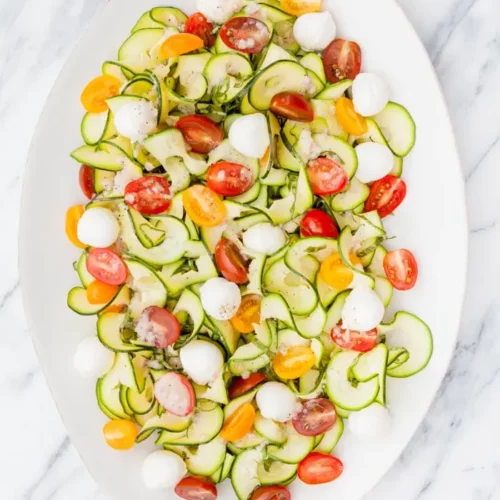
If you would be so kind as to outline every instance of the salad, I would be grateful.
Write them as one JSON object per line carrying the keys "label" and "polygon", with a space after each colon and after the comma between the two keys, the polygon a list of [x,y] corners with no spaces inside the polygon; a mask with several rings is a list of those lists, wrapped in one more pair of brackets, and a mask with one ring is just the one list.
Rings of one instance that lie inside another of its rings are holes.
{"label": "salad", "polygon": [[390,101],[390,88],[377,74],[362,72],[362,49],[356,42],[338,38],[333,14],[321,11],[319,0],[268,0],[256,3],[240,0],[198,0],[198,11],[189,17],[175,7],[157,7],[143,14],[119,50],[117,60],[103,62],[102,74],[86,85],[80,99],[86,111],[80,127],[85,144],[71,153],[80,166],[80,185],[89,202],[68,208],[66,235],[83,252],[74,266],[81,284],[68,291],[68,305],[75,313],[97,317],[96,334],[82,341],[75,354],[75,367],[83,376],[95,378],[97,405],[108,418],[103,433],[109,447],[125,451],[150,438],[159,448],[144,460],[142,474],[146,488],[171,489],[186,500],[209,500],[217,497],[217,485],[228,477],[239,500],[290,499],[288,485],[297,479],[311,485],[337,480],[345,466],[334,450],[345,429],[364,439],[380,439],[392,428],[386,393],[387,378],[407,378],[425,369],[434,348],[430,329],[422,320],[405,310],[387,318],[394,289],[404,291],[415,287],[419,268],[410,250],[386,251],[383,219],[393,214],[407,196],[402,163],[415,144],[415,124],[404,106]]}

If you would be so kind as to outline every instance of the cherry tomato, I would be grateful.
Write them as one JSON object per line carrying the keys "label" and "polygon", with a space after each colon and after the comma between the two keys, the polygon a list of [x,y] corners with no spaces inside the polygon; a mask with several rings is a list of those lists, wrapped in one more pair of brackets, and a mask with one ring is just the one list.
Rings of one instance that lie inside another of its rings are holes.
{"label": "cherry tomato", "polygon": [[222,161],[214,164],[210,168],[207,175],[207,183],[208,187],[218,194],[224,196],[237,196],[247,191],[251,186],[253,182],[253,177],[250,169],[245,166],[240,164]]}
{"label": "cherry tomato", "polygon": [[196,12],[187,19],[185,26],[185,32],[195,35],[202,39],[206,48],[210,48],[214,45],[216,38],[213,33],[214,29],[214,24],[208,21],[206,17],[200,12]]}
{"label": "cherry tomato", "polygon": [[70,207],[66,213],[65,226],[65,231],[68,238],[74,245],[80,248],[86,248],[87,246],[78,239],[77,233],[78,223],[82,216],[85,211],[85,207],[82,205],[76,205],[71,207]]}
{"label": "cherry tomato", "polygon": [[165,212],[170,206],[172,197],[170,191],[170,186],[168,182],[164,177],[158,176],[145,176],[130,182],[125,188],[125,202],[131,206],[142,214],[151,215],[159,214]]}
{"label": "cherry tomato", "polygon": [[224,219],[226,215],[226,208],[223,202],[215,192],[202,185],[198,184],[190,187],[182,193],[182,198],[184,207],[188,215],[195,224],[202,227],[214,227],[220,224]]}
{"label": "cherry tomato", "polygon": [[337,326],[332,329],[331,336],[333,341],[339,346],[343,348],[359,352],[367,352],[372,350],[377,345],[378,333],[376,328],[366,332],[361,332],[353,330],[349,330],[342,328],[342,321]]}
{"label": "cherry tomato", "polygon": [[338,458],[325,454],[316,452],[312,452],[304,459],[300,463],[298,469],[298,476],[300,480],[307,484],[322,484],[330,482],[338,478],[343,473],[343,463]]}
{"label": "cherry tomato", "polygon": [[305,436],[317,436],[326,432],[334,426],[337,420],[337,416],[334,405],[327,398],[318,398],[305,401],[301,410],[293,419],[293,426],[298,433]]}
{"label": "cherry tomato", "polygon": [[176,486],[174,492],[180,497],[185,500],[215,500],[217,497],[217,491],[216,487],[208,478],[202,477],[196,477],[190,476],[182,479]]}
{"label": "cherry tomato", "polygon": [[178,56],[200,49],[204,47],[204,40],[196,35],[189,33],[178,33],[167,38],[160,47],[160,55],[163,59],[167,59]]}
{"label": "cherry tomato", "polygon": [[229,388],[229,392],[228,394],[230,399],[234,399],[248,392],[254,388],[266,379],[265,374],[258,372],[257,373],[253,373],[247,378],[237,378],[233,380]]}
{"label": "cherry tomato", "polygon": [[270,106],[271,111],[278,115],[288,119],[300,122],[312,122],[314,119],[314,111],[311,103],[300,92],[287,91],[276,94],[272,99]]}
{"label": "cherry tomato", "polygon": [[362,55],[360,46],[355,42],[342,39],[334,39],[325,50],[323,54],[323,63],[327,79],[333,84],[345,79],[354,79],[360,73],[362,60]]}
{"label": "cherry tomato", "polygon": [[350,134],[356,136],[360,136],[368,132],[368,127],[366,119],[358,113],[356,111],[352,100],[345,97],[343,97],[336,101],[336,116],[337,120],[343,129]]}
{"label": "cherry tomato", "polygon": [[260,311],[262,296],[255,294],[250,294],[243,297],[239,308],[236,314],[231,319],[231,323],[236,330],[244,334],[253,332],[255,329],[253,325],[256,324],[260,324]]}
{"label": "cherry tomato", "polygon": [[96,280],[89,284],[86,291],[87,299],[90,304],[106,304],[110,302],[116,295],[118,293],[119,287],[115,285],[110,285]]}
{"label": "cherry tomato", "polygon": [[176,342],[180,336],[181,330],[180,324],[176,316],[165,309],[157,306],[148,306],[141,314],[137,327],[137,331],[139,338],[149,344],[159,348],[166,348]]}
{"label": "cherry tomato", "polygon": [[106,423],[103,429],[103,432],[106,443],[113,449],[122,451],[131,449],[135,445],[135,440],[139,432],[137,425],[130,420],[122,419],[124,420],[112,420]]}
{"label": "cherry tomato", "polygon": [[257,488],[252,494],[249,500],[291,500],[291,496],[289,490],[285,486],[277,485],[270,486],[262,486]]}
{"label": "cherry tomato", "polygon": [[[322,263],[320,269],[320,275],[325,282],[332,287],[338,290],[343,290],[350,285],[354,277],[353,271],[347,267],[338,253],[334,253],[325,259]],[[353,266],[361,264],[360,258],[353,254],[349,254],[350,260]]]}
{"label": "cherry tomato", "polygon": [[189,415],[193,412],[195,404],[195,394],[192,385],[186,377],[176,372],[169,372],[164,375],[155,383],[154,392],[156,398],[160,404],[164,407],[166,411],[181,417]]}
{"label": "cherry tomato", "polygon": [[418,276],[418,264],[413,254],[408,250],[403,249],[387,253],[383,262],[384,269],[388,279],[395,288],[402,291],[410,290],[415,286]]}
{"label": "cherry tomato", "polygon": [[88,253],[86,264],[88,272],[97,280],[110,285],[121,285],[127,280],[128,272],[127,268],[120,256],[108,249],[102,249],[94,248]]}
{"label": "cherry tomato", "polygon": [[279,377],[285,380],[290,380],[298,378],[306,373],[314,366],[315,360],[314,354],[310,347],[306,346],[293,346],[282,352],[278,352],[273,361],[272,365],[275,372]]}
{"label": "cherry tomato", "polygon": [[83,193],[88,199],[92,199],[95,194],[94,179],[94,170],[90,167],[86,165],[81,165],[79,173],[79,181],[80,187]]}
{"label": "cherry tomato", "polygon": [[228,239],[222,238],[217,245],[215,251],[215,258],[217,266],[225,279],[234,283],[241,284],[248,282],[248,275],[246,262],[236,245]]}
{"label": "cherry tomato", "polygon": [[250,17],[235,17],[226,22],[221,28],[220,33],[222,40],[227,46],[234,50],[245,53],[252,54],[256,54],[262,51],[267,45],[270,39],[270,33],[266,24],[256,18]]}
{"label": "cherry tomato", "polygon": [[226,441],[233,442],[243,438],[252,430],[256,416],[255,408],[249,403],[245,403],[236,409],[236,410],[225,422],[220,433],[220,437]]}
{"label": "cherry tomato", "polygon": [[392,175],[387,175],[387,176],[375,182],[371,187],[369,196],[365,204],[365,213],[376,209],[380,217],[383,218],[394,212],[405,199],[407,191],[406,183],[401,179]]}
{"label": "cherry tomato", "polygon": [[335,222],[332,217],[322,210],[316,209],[311,210],[305,215],[300,224],[301,237],[310,237],[317,236],[337,239],[339,235],[338,229]]}
{"label": "cherry tomato", "polygon": [[109,109],[106,99],[118,95],[120,91],[121,83],[119,79],[110,75],[102,75],[92,80],[87,86],[86,86],[81,95],[81,102],[85,109],[90,113],[98,113],[106,111]]}
{"label": "cherry tomato", "polygon": [[320,11],[322,3],[321,0],[281,0],[280,4],[280,8],[284,11],[295,16],[300,16],[308,13]]}
{"label": "cherry tomato", "polygon": [[349,180],[344,168],[337,162],[329,158],[321,157],[313,160],[309,161],[307,171],[311,187],[315,195],[329,195],[338,193],[344,190],[348,184]]}
{"label": "cherry tomato", "polygon": [[224,140],[224,132],[214,121],[207,117],[195,115],[189,115],[181,118],[175,125],[177,129],[181,131],[186,142],[194,153],[207,154],[219,145]]}

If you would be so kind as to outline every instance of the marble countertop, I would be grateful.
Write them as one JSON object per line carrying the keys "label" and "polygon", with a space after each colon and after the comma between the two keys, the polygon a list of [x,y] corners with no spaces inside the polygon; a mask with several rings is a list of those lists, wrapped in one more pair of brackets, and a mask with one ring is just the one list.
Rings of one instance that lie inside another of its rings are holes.
{"label": "marble countertop", "polygon": [[[500,499],[500,397],[500,311],[497,287],[500,277],[500,261],[496,245],[500,244],[500,198],[493,189],[500,184],[500,100],[496,94],[500,79],[500,3],[496,0],[399,0],[427,47],[435,66],[449,105],[467,184],[467,197],[470,226],[470,255],[468,291],[457,350],[444,383],[429,414],[403,455],[366,500],[435,500],[439,499],[470,500]],[[37,120],[49,91],[73,45],[96,10],[106,0],[0,0],[0,143],[2,147],[0,174],[0,225],[5,229],[1,251],[0,310],[0,399],[3,403],[0,419],[3,434],[0,449],[0,497],[4,500],[96,500],[105,498],[89,475],[68,438],[37,362],[23,314],[17,272],[17,223],[25,157]]]}

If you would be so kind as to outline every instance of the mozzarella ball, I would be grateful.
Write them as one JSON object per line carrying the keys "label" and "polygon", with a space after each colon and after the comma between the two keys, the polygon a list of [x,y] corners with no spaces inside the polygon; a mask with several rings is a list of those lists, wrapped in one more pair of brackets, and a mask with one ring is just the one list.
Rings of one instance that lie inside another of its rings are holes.
{"label": "mozzarella ball", "polygon": [[74,366],[80,375],[86,378],[99,378],[110,370],[114,362],[115,356],[114,352],[106,348],[99,340],[96,336],[84,339],[78,346],[74,356]]}
{"label": "mozzarella ball", "polygon": [[270,144],[268,130],[267,121],[264,115],[259,113],[249,115],[241,116],[234,121],[229,131],[229,140],[234,149],[245,156],[253,158],[262,158],[266,152]]}
{"label": "mozzarella ball", "polygon": [[375,403],[359,411],[351,413],[348,420],[348,428],[355,436],[364,439],[369,440],[383,437],[390,430],[392,419],[386,408],[379,404]]}
{"label": "mozzarella ball", "polygon": [[201,302],[206,312],[212,317],[218,320],[230,320],[237,312],[241,302],[241,293],[239,287],[234,283],[222,278],[211,278],[200,289]]}
{"label": "mozzarella ball", "polygon": [[268,255],[272,255],[280,249],[286,244],[286,236],[284,231],[279,227],[274,226],[270,223],[259,223],[247,230],[243,235],[243,243],[245,247],[256,252]]}
{"label": "mozzarella ball", "polygon": [[391,150],[386,146],[372,142],[358,144],[355,149],[358,159],[358,167],[356,171],[356,176],[362,183],[369,183],[380,179],[388,175],[394,166],[394,156]]}
{"label": "mozzarella ball", "polygon": [[342,327],[346,329],[365,332],[377,327],[382,321],[385,311],[384,304],[376,293],[371,289],[365,285],[360,285],[353,289],[347,298],[344,306],[342,310]]}
{"label": "mozzarella ball", "polygon": [[209,21],[219,24],[223,24],[234,14],[242,9],[243,5],[243,0],[197,0],[197,10],[206,16]]}
{"label": "mozzarella ball", "polygon": [[377,75],[369,73],[360,73],[354,80],[352,88],[353,100],[355,110],[361,115],[366,117],[375,115],[381,112],[385,108],[389,101],[390,97],[390,89],[383,79]]}
{"label": "mozzarella ball", "polygon": [[108,247],[115,243],[118,238],[120,231],[120,227],[116,217],[110,209],[99,207],[87,209],[83,214],[78,223],[77,230],[77,236],[80,242],[93,247],[102,248]]}
{"label": "mozzarella ball", "polygon": [[144,140],[157,126],[157,118],[158,112],[151,101],[144,99],[127,102],[117,112],[114,119],[116,128],[119,134],[135,142]]}
{"label": "mozzarella ball", "polygon": [[293,30],[295,39],[300,45],[303,50],[310,52],[318,52],[324,50],[336,37],[336,25],[330,13],[326,11],[322,12],[308,13],[299,17],[295,22]]}
{"label": "mozzarella ball", "polygon": [[153,490],[159,490],[173,487],[183,478],[187,471],[186,466],[182,458],[175,453],[167,450],[160,450],[152,453],[145,458],[142,468],[142,474],[143,480],[147,488]]}
{"label": "mozzarella ball", "polygon": [[258,391],[256,397],[257,405],[263,417],[269,419],[279,422],[285,422],[291,419],[300,408],[300,404],[294,394],[285,384],[277,382],[266,382]]}
{"label": "mozzarella ball", "polygon": [[180,359],[183,369],[196,384],[204,386],[212,383],[218,377],[222,370],[224,365],[224,358],[219,348],[210,342],[199,340],[194,340],[180,350]]}

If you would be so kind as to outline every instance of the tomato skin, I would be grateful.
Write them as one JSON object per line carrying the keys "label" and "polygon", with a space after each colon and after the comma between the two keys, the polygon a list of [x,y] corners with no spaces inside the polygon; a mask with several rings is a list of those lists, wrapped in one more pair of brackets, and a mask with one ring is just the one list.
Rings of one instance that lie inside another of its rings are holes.
{"label": "tomato skin", "polygon": [[239,440],[246,436],[252,430],[256,417],[256,412],[251,403],[245,403],[235,410],[235,411],[225,422],[220,433],[221,438],[227,441],[234,442]]}
{"label": "tomato skin", "polygon": [[317,436],[326,432],[334,426],[337,420],[337,416],[334,405],[327,398],[318,398],[305,401],[301,410],[294,418],[292,422],[295,429],[299,434],[306,436]]}
{"label": "tomato skin", "polygon": [[343,473],[343,463],[338,458],[325,454],[316,452],[312,452],[304,459],[300,463],[298,469],[298,476],[304,483],[312,485],[317,484],[322,484],[330,482],[338,478]]}
{"label": "tomato skin", "polygon": [[122,451],[131,449],[135,445],[135,440],[139,432],[139,431],[135,423],[130,420],[122,419],[124,420],[112,420],[106,423],[103,429],[103,433],[107,444],[112,448],[116,450]]}
{"label": "tomato skin", "polygon": [[248,280],[248,275],[247,266],[244,258],[236,245],[228,239],[222,238],[217,245],[215,251],[215,258],[217,266],[224,278],[235,283],[240,284],[246,283]]}
{"label": "tomato skin", "polygon": [[248,392],[257,386],[261,383],[266,380],[266,376],[263,373],[257,372],[252,374],[247,378],[235,378],[230,385],[228,394],[230,399],[234,399]]}
{"label": "tomato skin", "polygon": [[262,486],[257,488],[251,495],[250,500],[291,500],[291,496],[289,490],[285,486],[279,485],[274,485],[270,486]]}
{"label": "tomato skin", "polygon": [[94,179],[94,170],[90,167],[86,165],[81,165],[79,172],[79,181],[80,187],[85,197],[91,200],[95,194]]}
{"label": "tomato skin", "polygon": [[298,378],[306,373],[314,366],[315,358],[313,351],[307,346],[293,346],[282,352],[283,351],[278,352],[273,360],[272,365],[274,371],[281,379],[290,380]]}
{"label": "tomato skin", "polygon": [[217,489],[215,485],[205,477],[200,477],[190,476],[182,479],[176,486],[174,492],[181,498],[185,500],[215,500],[217,497]]}
{"label": "tomato skin", "polygon": [[81,102],[84,108],[90,113],[98,113],[107,111],[109,107],[106,101],[109,98],[118,95],[120,92],[121,83],[119,79],[111,75],[100,75],[87,84],[81,95]]}
{"label": "tomato skin", "polygon": [[317,236],[337,239],[339,235],[338,229],[335,222],[332,217],[322,210],[316,209],[311,210],[305,215],[300,224],[300,233],[303,238]]}
{"label": "tomato skin", "polygon": [[87,248],[87,245],[81,242],[78,238],[78,224],[85,211],[85,207],[82,205],[74,205],[68,209],[66,213],[65,224],[65,231],[68,238],[74,245],[80,248]]}
{"label": "tomato skin", "polygon": [[343,129],[351,135],[360,136],[368,132],[368,126],[366,118],[360,115],[355,109],[353,101],[350,98],[342,97],[336,101],[336,117],[338,122]]}
{"label": "tomato skin", "polygon": [[181,327],[178,319],[171,313],[165,309],[157,306],[148,306],[142,313],[138,323],[146,332],[146,338],[143,340],[158,348],[166,348],[174,343],[179,339],[181,332]]}
{"label": "tomato skin", "polygon": [[90,304],[107,304],[115,297],[119,290],[118,286],[114,285],[110,285],[96,280],[96,281],[91,282],[87,288],[87,299]]}
{"label": "tomato skin", "polygon": [[342,39],[334,39],[325,50],[323,54],[323,63],[327,79],[332,83],[336,83],[345,79],[353,79],[361,72],[362,54],[360,46],[355,42]]}
{"label": "tomato skin", "polygon": [[240,164],[222,161],[214,164],[210,167],[207,176],[207,183],[208,187],[221,196],[237,196],[246,192],[251,186],[253,182],[253,177],[251,171],[245,166]]}
{"label": "tomato skin", "polygon": [[347,187],[349,180],[344,168],[337,162],[329,158],[320,157],[313,160],[309,161],[307,168],[308,177],[314,194],[319,196],[324,195],[329,195],[338,193],[342,191]]}
{"label": "tomato skin", "polygon": [[196,184],[183,191],[182,196],[183,205],[188,215],[194,223],[202,227],[214,227],[219,225],[225,218],[227,211],[225,205],[217,194],[209,188],[200,184]]}
{"label": "tomato skin", "polygon": [[170,185],[164,177],[154,175],[142,177],[131,182],[125,187],[125,202],[141,213],[147,215],[154,215],[164,213],[170,206],[171,202]]}
{"label": "tomato skin", "polygon": [[378,330],[375,328],[366,332],[361,332],[353,330],[346,330],[342,328],[342,322],[340,321],[338,325],[332,329],[331,336],[333,342],[344,349],[347,349],[363,353],[371,351],[377,344],[378,336]]}
{"label": "tomato skin", "polygon": [[220,33],[222,40],[227,46],[236,51],[251,54],[256,54],[262,51],[270,40],[270,33],[266,24],[256,18],[250,17],[235,17],[226,22],[221,28]]}
{"label": "tomato skin", "polygon": [[212,33],[214,29],[214,25],[210,22],[207,19],[201,12],[196,12],[187,19],[185,26],[185,32],[196,35],[203,40],[206,48],[210,48],[214,45],[216,38]]}
{"label": "tomato skin", "polygon": [[194,34],[188,33],[177,33],[166,39],[161,46],[159,52],[161,58],[166,59],[179,56],[200,49],[204,48],[204,40]]}
{"label": "tomato skin", "polygon": [[392,213],[398,208],[405,198],[407,193],[407,187],[405,182],[401,179],[393,175],[389,175],[375,182],[371,187],[369,196],[365,203],[365,212],[376,210],[381,218],[385,218]]}
{"label": "tomato skin", "polygon": [[194,390],[190,382],[185,376],[175,372],[168,372],[155,383],[154,394],[159,403],[164,407],[166,411],[181,417],[188,416],[193,412],[196,400]]}
{"label": "tomato skin", "polygon": [[217,123],[205,116],[191,115],[182,117],[175,126],[183,135],[184,139],[194,153],[207,154],[219,145],[224,140],[224,133]]}
{"label": "tomato skin", "polygon": [[120,285],[126,282],[128,275],[128,270],[125,264],[119,255],[108,249],[94,248],[88,253],[86,264],[88,272],[97,280],[110,285]]}
{"label": "tomato skin", "polygon": [[418,264],[413,254],[408,250],[403,249],[387,253],[384,259],[383,264],[387,277],[396,290],[405,291],[412,289],[416,284],[418,276]]}
{"label": "tomato skin", "polygon": [[270,107],[271,111],[278,115],[288,119],[300,122],[312,122],[314,119],[314,111],[311,102],[304,97],[300,92],[286,91],[275,95],[271,101]]}
{"label": "tomato skin", "polygon": [[262,298],[262,296],[258,294],[247,294],[242,297],[242,300],[237,312],[230,320],[233,327],[239,332],[243,334],[253,333],[255,329],[254,324],[260,324],[260,313]]}

